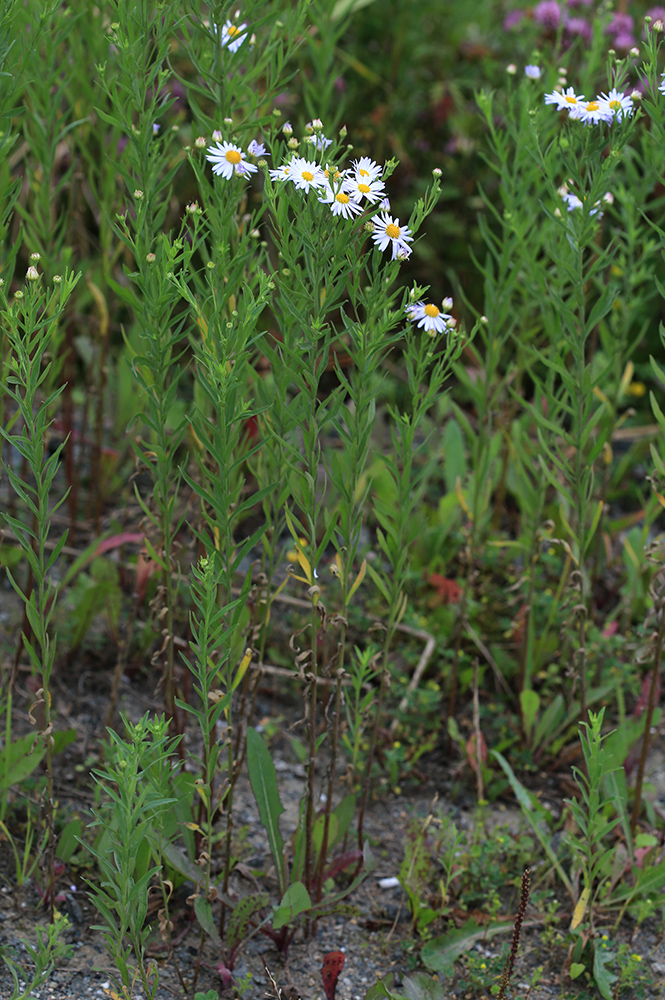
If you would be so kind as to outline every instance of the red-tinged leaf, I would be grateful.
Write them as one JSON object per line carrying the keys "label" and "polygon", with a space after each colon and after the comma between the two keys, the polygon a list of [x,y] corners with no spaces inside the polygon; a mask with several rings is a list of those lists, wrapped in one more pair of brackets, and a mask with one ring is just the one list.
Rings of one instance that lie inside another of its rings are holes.
{"label": "red-tinged leaf", "polygon": [[321,974],[325,993],[328,1000],[334,1000],[337,982],[345,963],[345,956],[343,952],[337,951],[325,954]]}
{"label": "red-tinged leaf", "polygon": [[143,550],[139,554],[136,566],[136,582],[135,586],[138,605],[142,604],[146,592],[148,581],[159,569],[158,563],[148,557],[147,553]]}
{"label": "red-tinged leaf", "polygon": [[458,603],[462,594],[462,589],[454,580],[446,578],[437,573],[431,573],[428,578],[428,583],[435,589],[437,602],[440,601],[445,604]]}
{"label": "red-tinged leaf", "polygon": [[230,988],[233,984],[233,973],[226,967],[222,961],[220,961],[217,966],[217,973],[221,980],[223,989],[225,990]]}
{"label": "red-tinged leaf", "polygon": [[249,441],[254,443],[259,434],[259,430],[258,419],[256,415],[251,415],[245,422],[244,427],[244,431]]}
{"label": "red-tinged leaf", "polygon": [[[650,672],[644,679],[643,682],[640,696],[635,706],[632,717],[638,719],[642,715],[648,704],[652,680],[652,676]],[[660,676],[657,677],[654,705],[658,705],[660,700],[661,688],[661,683]]]}
{"label": "red-tinged leaf", "polygon": [[363,852],[357,848],[343,853],[334,858],[330,865],[324,872],[324,881],[335,876],[353,865],[357,865],[363,858]]}
{"label": "red-tinged leaf", "polygon": [[126,544],[143,544],[144,536],[142,533],[135,533],[125,532],[123,533],[114,535],[99,542],[95,554],[98,556],[106,552]]}

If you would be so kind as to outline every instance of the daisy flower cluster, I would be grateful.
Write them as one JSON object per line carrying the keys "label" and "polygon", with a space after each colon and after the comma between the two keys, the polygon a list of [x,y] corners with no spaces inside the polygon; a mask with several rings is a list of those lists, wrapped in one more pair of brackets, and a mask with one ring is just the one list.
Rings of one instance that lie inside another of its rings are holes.
{"label": "daisy flower cluster", "polygon": [[[280,166],[267,171],[273,183],[291,184],[306,196],[313,191],[320,203],[328,206],[332,215],[350,220],[369,210],[379,210],[365,224],[376,246],[383,251],[390,249],[393,260],[405,260],[411,255],[412,231],[390,214],[390,203],[386,195],[383,168],[367,155],[353,161],[350,167],[342,169],[330,164],[322,165],[308,155],[298,155],[293,147],[298,145],[296,140],[288,139],[293,150],[289,158]],[[214,132],[215,144],[208,147],[207,156],[215,174],[229,180],[235,175],[247,177],[257,171],[257,166],[246,158],[266,155],[264,146],[255,142],[251,143],[246,152],[237,144],[222,140],[221,133]],[[323,133],[322,123],[316,119],[308,125],[306,140],[319,152],[324,153],[331,142]],[[287,122],[282,130],[287,137],[292,136],[293,129]]]}
{"label": "daisy flower cluster", "polygon": [[426,303],[422,301],[406,305],[405,310],[409,320],[417,324],[418,328],[422,328],[432,339],[436,334],[447,333],[454,329],[456,322],[448,310],[452,309],[453,303],[452,298],[448,297],[442,301],[440,309],[432,303]]}
{"label": "daisy flower cluster", "polygon": [[[393,259],[406,259],[412,252],[408,245],[413,239],[410,230],[389,214],[390,204],[385,194],[385,184],[382,178],[383,168],[369,157],[365,156],[353,161],[352,166],[341,170],[328,164],[324,167],[305,157],[293,155],[285,164],[268,172],[274,182],[290,182],[299,190],[308,193],[313,189],[321,203],[328,205],[333,215],[351,219],[377,203],[381,213],[370,221],[373,241],[382,251],[391,248]],[[316,134],[322,143],[328,142],[318,129]],[[325,151],[326,145],[322,144],[317,147]]]}
{"label": "daisy flower cluster", "polygon": [[565,91],[561,92],[555,90],[544,98],[546,104],[555,104],[558,110],[566,110],[571,118],[577,119],[586,124],[596,124],[600,122],[611,124],[616,120],[620,121],[625,117],[630,117],[633,113],[633,102],[630,96],[612,87],[608,94],[603,93],[589,101],[582,94],[576,94],[573,87],[568,87]]}

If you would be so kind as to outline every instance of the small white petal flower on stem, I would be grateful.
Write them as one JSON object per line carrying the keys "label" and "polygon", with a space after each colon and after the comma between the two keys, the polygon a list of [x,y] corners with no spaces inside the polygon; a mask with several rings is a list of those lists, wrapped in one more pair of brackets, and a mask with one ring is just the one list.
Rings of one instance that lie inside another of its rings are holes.
{"label": "small white petal flower on stem", "polygon": [[[227,47],[234,54],[247,38],[248,26],[245,22],[239,25],[235,24],[230,20],[227,20],[222,28],[222,34],[221,43],[223,47]],[[217,26],[213,26],[214,30],[218,30]]]}
{"label": "small white petal flower on stem", "polygon": [[398,259],[398,254],[406,252],[407,257],[411,252],[408,243],[414,241],[410,230],[405,226],[400,226],[398,218],[393,219],[387,212],[383,212],[380,216],[376,216],[372,219],[374,227],[372,238],[380,250],[386,250],[388,246],[392,246],[392,260]]}
{"label": "small white petal flower on stem", "polygon": [[620,121],[624,116],[629,117],[633,115],[633,103],[630,96],[614,88],[607,94],[603,93],[596,100],[615,118]]}
{"label": "small white petal flower on stem", "polygon": [[336,191],[327,183],[325,197],[317,199],[322,203],[329,204],[332,214],[336,216],[341,216],[346,219],[350,219],[355,215],[359,214],[362,210],[361,206],[353,200],[345,190],[343,185]]}
{"label": "small white petal flower on stem", "polygon": [[529,65],[525,66],[524,72],[526,77],[532,80],[536,80],[540,79],[541,75],[541,69],[536,65]]}
{"label": "small white petal flower on stem", "polygon": [[383,168],[369,157],[364,156],[352,162],[352,166],[353,172],[357,178],[367,183],[369,183],[380,178],[382,173]]}
{"label": "small white petal flower on stem", "polygon": [[290,179],[291,165],[289,162],[279,167],[268,171],[270,177],[272,181],[285,181]]}
{"label": "small white petal flower on stem", "polygon": [[557,110],[566,110],[570,111],[578,106],[585,101],[584,95],[576,95],[573,87],[568,87],[566,91],[562,93],[554,91],[550,94],[546,94],[544,100],[546,104],[557,104]]}
{"label": "small white petal flower on stem", "polygon": [[247,176],[258,169],[255,165],[246,161],[242,149],[233,143],[223,142],[207,148],[206,159],[213,164],[213,173],[221,176],[228,180],[236,173],[241,176]]}
{"label": "small white petal flower on stem", "polygon": [[[427,303],[420,301],[406,307],[406,311],[409,318],[412,322],[416,322],[418,327],[423,329],[427,332],[445,333],[449,328],[452,320],[452,316],[440,310],[433,304]],[[450,301],[452,307],[452,300],[446,300],[446,302]]]}
{"label": "small white petal flower on stem", "polygon": [[291,161],[288,179],[292,180],[296,187],[300,190],[309,191],[311,187],[318,188],[324,187],[326,183],[325,173],[319,165],[313,161],[309,161],[301,157],[296,157]]}
{"label": "small white petal flower on stem", "polygon": [[610,110],[608,105],[597,99],[578,104],[574,112],[571,112],[571,117],[577,118],[586,124],[611,123],[614,117],[614,112]]}
{"label": "small white petal flower on stem", "polygon": [[355,202],[360,202],[364,199],[372,205],[379,201],[384,197],[385,185],[383,181],[378,179],[372,181],[368,181],[355,175],[347,179],[347,190]]}

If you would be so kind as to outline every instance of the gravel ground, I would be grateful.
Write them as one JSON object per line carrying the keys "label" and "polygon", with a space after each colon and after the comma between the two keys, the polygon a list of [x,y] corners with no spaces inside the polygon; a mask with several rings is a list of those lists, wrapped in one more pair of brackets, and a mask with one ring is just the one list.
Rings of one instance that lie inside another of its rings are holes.
{"label": "gravel ground", "polygon": [[[220,996],[259,1000],[273,994],[263,963],[267,964],[285,997],[323,998],[320,970],[326,952],[344,950],[346,961],[338,983],[337,1000],[361,1000],[377,978],[393,973],[397,987],[419,970],[419,948],[411,933],[406,897],[400,887],[381,888],[380,880],[396,876],[403,857],[404,837],[410,815],[426,816],[435,792],[446,803],[451,782],[451,768],[441,759],[423,762],[421,781],[406,787],[403,795],[372,804],[365,827],[379,866],[348,901],[356,907],[355,914],[320,920],[316,934],[311,940],[295,939],[285,961],[260,934],[239,955],[234,970],[236,986],[225,993],[216,968],[220,958],[208,937],[203,942],[197,991],[218,991]],[[108,997],[114,971],[100,933],[91,928],[100,918],[87,900],[85,883],[76,872],[63,874],[57,889],[69,895],[62,907],[71,920],[68,938],[73,953],[31,997],[35,1000],[81,1000]],[[87,779],[91,759],[103,729],[107,696],[94,669],[85,674],[76,693],[64,687],[55,693],[57,718],[77,730],[78,738],[57,759],[57,791],[60,807],[88,815],[91,797]],[[527,912],[524,935],[513,981],[516,996],[533,1000],[591,998],[597,994],[561,984],[567,948],[543,942],[543,917],[532,908]],[[26,885],[17,908],[13,879],[13,860],[8,843],[0,839],[0,946],[17,949],[19,958],[27,958],[21,941],[35,942],[35,924],[45,921],[35,883]],[[632,939],[629,947],[642,956],[650,982],[620,993],[621,997],[651,1000],[665,996],[665,947],[660,926],[645,922]],[[261,884],[276,894],[267,842],[247,780],[241,780],[235,797],[236,827],[246,827],[244,850],[250,853],[252,867],[260,867],[265,874]],[[293,757],[288,736],[271,742],[285,811],[282,821],[285,838],[296,827],[305,774]],[[500,966],[500,953],[510,938],[510,933],[475,946],[474,967],[487,966],[486,989],[461,971],[445,983],[445,1000],[468,1000],[486,996]],[[185,983],[191,984],[202,941],[193,924],[176,947],[176,959]],[[159,708],[153,697],[127,681],[120,708],[136,720],[148,709]],[[160,984],[154,1000],[170,1000],[184,995],[172,961],[158,961]],[[294,713],[294,706],[267,697],[260,706],[260,715],[277,722]],[[499,804],[491,820],[515,831],[519,823],[519,811]],[[466,812],[457,804],[454,809],[457,826],[472,825],[473,794],[468,795]],[[10,1000],[13,987],[6,970],[0,968],[0,1000]],[[657,739],[651,778],[665,775]],[[183,930],[189,908],[176,902],[173,910],[180,918],[174,933]],[[529,993],[528,986],[536,966],[544,966],[540,981]],[[239,878],[234,888],[240,895],[254,890]],[[513,892],[503,917],[510,920],[515,901]],[[142,999],[142,991],[136,987],[131,1000]],[[630,928],[623,927],[620,938],[627,941]]]}

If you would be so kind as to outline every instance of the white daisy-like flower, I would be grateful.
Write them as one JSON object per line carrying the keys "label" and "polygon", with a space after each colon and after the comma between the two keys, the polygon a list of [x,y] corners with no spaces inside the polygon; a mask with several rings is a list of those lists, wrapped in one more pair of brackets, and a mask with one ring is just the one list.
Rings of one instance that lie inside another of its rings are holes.
{"label": "white daisy-like flower", "polygon": [[291,178],[291,164],[287,163],[279,167],[268,171],[270,177],[272,181],[285,181]]}
{"label": "white daisy-like flower", "polygon": [[325,197],[317,199],[322,203],[329,204],[332,214],[336,216],[340,215],[346,219],[350,219],[355,215],[359,214],[362,210],[361,206],[349,196],[343,185],[336,191],[327,183]]}
{"label": "white daisy-like flower", "polygon": [[324,187],[326,183],[325,173],[319,165],[313,161],[309,161],[301,157],[296,157],[291,161],[288,179],[292,180],[296,187],[300,190],[309,191],[311,187],[318,188]]}
{"label": "white daisy-like flower", "polygon": [[620,121],[624,116],[629,117],[633,115],[633,103],[630,96],[613,87],[608,94],[602,93],[597,99],[599,103],[607,109],[611,113],[613,117]]}
{"label": "white daisy-like flower", "polygon": [[383,181],[379,179],[370,181],[355,175],[347,179],[347,189],[354,201],[361,202],[363,198],[369,203],[374,204],[379,201],[384,197],[385,189],[385,185]]}
{"label": "white daisy-like flower", "polygon": [[571,111],[571,117],[581,120],[584,124],[596,124],[600,122],[608,123],[612,122],[614,114],[605,103],[596,98],[590,101],[578,103],[574,110]]}
{"label": "white daisy-like flower", "polygon": [[[248,30],[248,26],[245,22],[239,25],[228,19],[222,27],[222,32],[221,43],[223,47],[227,47],[230,51],[235,53],[247,38]],[[214,31],[218,30],[217,26],[214,26]]]}
{"label": "white daisy-like flower", "polygon": [[382,169],[378,164],[369,157],[365,156],[352,162],[353,171],[357,177],[365,182],[371,182],[381,177]]}
{"label": "white daisy-like flower", "polygon": [[379,249],[383,251],[390,245],[392,246],[392,260],[398,259],[398,254],[406,252],[407,257],[411,251],[407,243],[414,241],[410,230],[405,226],[400,226],[398,218],[394,219],[386,212],[382,212],[381,216],[374,217],[372,238]]}
{"label": "white daisy-like flower", "polygon": [[573,87],[568,87],[566,91],[562,93],[554,91],[550,94],[546,94],[544,100],[546,104],[557,104],[557,110],[566,110],[571,111],[571,109],[576,108],[585,101],[584,95],[576,95]]}
{"label": "white daisy-like flower", "polygon": [[257,171],[256,165],[249,163],[245,158],[242,149],[233,143],[223,142],[207,148],[206,159],[213,164],[213,173],[229,180],[234,173],[245,176]]}
{"label": "white daisy-like flower", "polygon": [[[421,301],[414,304],[411,304],[406,307],[406,312],[409,318],[413,322],[417,322],[418,328],[424,328],[425,332],[445,333],[454,323],[453,317],[449,314],[440,310],[433,304]],[[449,302],[452,308],[452,300],[446,299],[444,305]]]}

